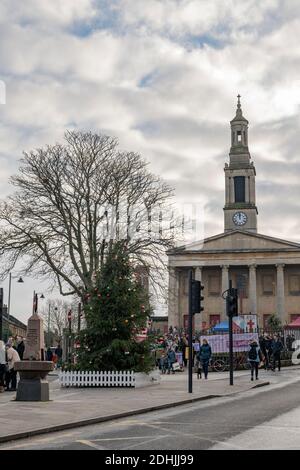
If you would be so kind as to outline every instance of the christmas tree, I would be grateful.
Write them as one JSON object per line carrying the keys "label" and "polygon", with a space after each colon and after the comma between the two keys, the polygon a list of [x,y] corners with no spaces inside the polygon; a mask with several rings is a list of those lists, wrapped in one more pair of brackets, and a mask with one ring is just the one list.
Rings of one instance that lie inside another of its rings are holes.
{"label": "christmas tree", "polygon": [[83,370],[130,370],[147,372],[153,368],[153,360],[150,354],[150,346],[147,340],[138,343],[136,336],[139,331],[146,327],[147,319],[149,312],[149,300],[147,294],[134,275],[134,271],[124,246],[120,243],[115,243],[113,247],[108,254],[96,280],[96,287],[86,293],[84,311],[86,323],[86,327],[80,334],[80,347],[78,355],[77,368]]}

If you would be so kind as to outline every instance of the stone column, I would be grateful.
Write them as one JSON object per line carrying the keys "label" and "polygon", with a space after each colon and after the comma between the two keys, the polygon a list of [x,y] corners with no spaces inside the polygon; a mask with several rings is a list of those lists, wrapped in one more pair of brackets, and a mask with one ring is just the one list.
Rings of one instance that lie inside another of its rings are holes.
{"label": "stone column", "polygon": [[284,322],[285,310],[285,303],[284,282],[284,264],[278,264],[276,265],[277,271],[277,314],[281,321]]}
{"label": "stone column", "polygon": [[[229,288],[229,266],[227,265],[223,265],[221,266],[222,270],[222,293],[225,291]],[[227,318],[226,315],[226,302],[225,298],[224,301],[222,298],[223,306],[223,311],[222,320],[224,320]]]}
{"label": "stone column", "polygon": [[202,266],[198,266],[194,268],[195,272],[195,280],[200,281],[202,281]]}
{"label": "stone column", "polygon": [[227,175],[226,173],[225,182],[225,202],[226,204],[230,203],[230,180],[228,176]]}
{"label": "stone column", "polygon": [[179,308],[179,271],[175,268],[169,268],[169,278],[168,301],[168,327],[173,326],[180,327]]}
{"label": "stone column", "polygon": [[249,268],[249,292],[250,308],[251,314],[256,315],[257,313],[257,291],[256,270],[256,265],[250,265]]}
{"label": "stone column", "polygon": [[255,193],[255,179],[254,175],[251,175],[250,178],[250,203],[256,204],[255,203],[256,196]]}

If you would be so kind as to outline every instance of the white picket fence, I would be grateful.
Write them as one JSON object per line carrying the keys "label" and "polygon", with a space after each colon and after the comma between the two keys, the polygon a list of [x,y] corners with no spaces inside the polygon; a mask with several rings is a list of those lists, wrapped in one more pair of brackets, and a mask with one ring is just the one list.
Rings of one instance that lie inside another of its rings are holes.
{"label": "white picket fence", "polygon": [[61,371],[59,374],[59,379],[61,387],[135,387],[135,373],[132,371]]}

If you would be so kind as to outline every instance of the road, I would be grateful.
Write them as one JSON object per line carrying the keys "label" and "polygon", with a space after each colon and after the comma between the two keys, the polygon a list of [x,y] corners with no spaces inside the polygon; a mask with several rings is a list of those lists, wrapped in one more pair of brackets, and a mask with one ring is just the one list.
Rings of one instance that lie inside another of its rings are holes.
{"label": "road", "polygon": [[298,370],[291,371],[287,370],[277,374],[278,380],[271,386],[249,391],[239,395],[214,399],[207,401],[140,415],[97,425],[82,427],[71,430],[13,442],[0,445],[0,450],[9,449],[57,449],[76,450],[180,450],[219,449],[300,449],[300,375]]}

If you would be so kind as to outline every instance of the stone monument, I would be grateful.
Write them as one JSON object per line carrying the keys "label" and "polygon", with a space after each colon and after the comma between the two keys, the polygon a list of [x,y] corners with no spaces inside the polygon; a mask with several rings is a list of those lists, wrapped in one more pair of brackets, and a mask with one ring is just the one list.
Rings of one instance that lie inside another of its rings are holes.
{"label": "stone monument", "polygon": [[49,401],[49,384],[46,378],[47,374],[54,368],[54,364],[50,361],[45,361],[44,346],[44,340],[43,321],[37,313],[37,304],[38,306],[37,294],[34,293],[34,298],[33,315],[29,318],[28,323],[27,332],[24,355],[24,360],[15,362],[14,369],[19,372],[20,380],[18,384],[16,399],[18,401]]}

